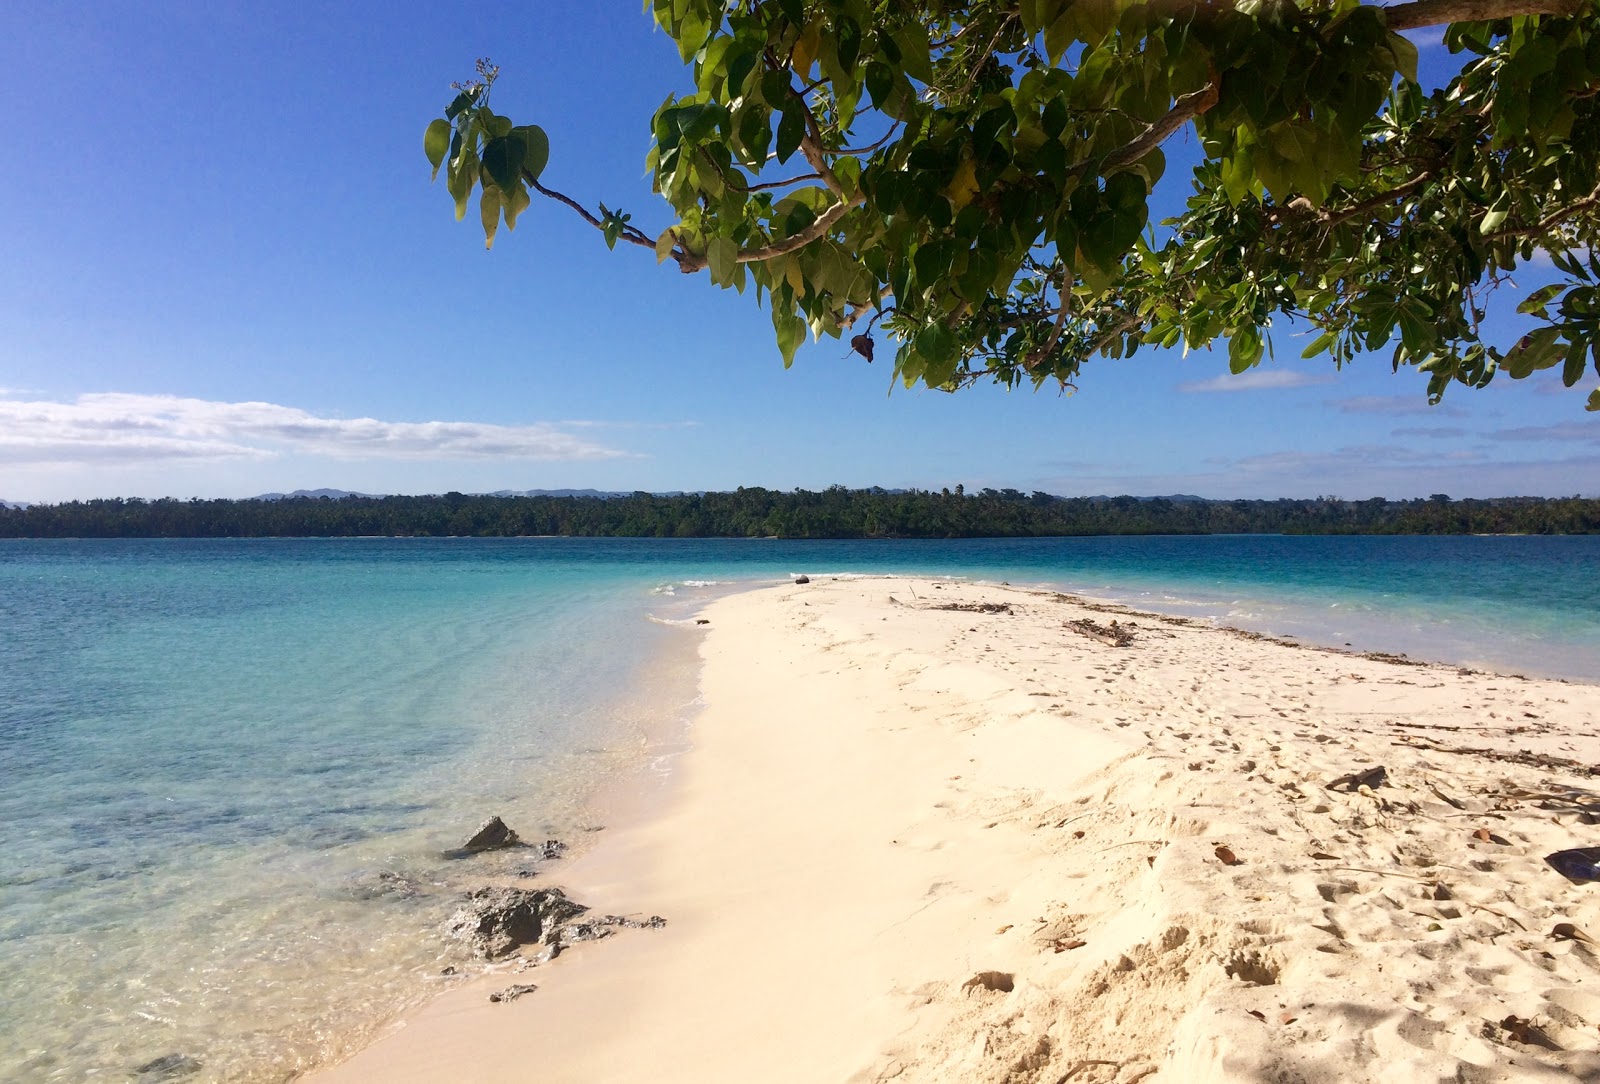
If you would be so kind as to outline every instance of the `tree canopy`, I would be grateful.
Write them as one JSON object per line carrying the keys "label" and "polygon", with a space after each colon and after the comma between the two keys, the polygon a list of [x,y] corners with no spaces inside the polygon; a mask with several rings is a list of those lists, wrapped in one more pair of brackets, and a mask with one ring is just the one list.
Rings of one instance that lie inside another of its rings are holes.
{"label": "tree canopy", "polygon": [[1104,535],[1255,533],[1332,534],[1600,534],[1600,500],[1577,498],[1508,498],[1452,501],[1444,494],[1409,501],[1317,499],[1208,501],[1197,498],[1063,497],[1012,490],[896,491],[835,487],[819,492],[742,488],[734,492],[589,496],[519,496],[471,495],[304,497],[239,500],[100,500],[0,509],[0,538],[24,538],[469,536],[887,538],[1026,537]]}
{"label": "tree canopy", "polygon": [[[486,62],[426,131],[425,152],[464,217],[475,190],[488,243],[541,196],[568,206],[601,232],[607,244],[635,245],[767,304],[786,366],[808,333],[845,338],[870,363],[878,330],[897,342],[893,369],[906,384],[953,390],[981,380],[1073,388],[1092,357],[1124,358],[1147,346],[1201,348],[1225,340],[1232,371],[1243,372],[1286,344],[1268,333],[1290,324],[1311,334],[1303,356],[1329,355],[1338,366],[1375,351],[1426,373],[1432,402],[1454,382],[1482,388],[1502,369],[1515,379],[1555,367],[1572,388],[1600,359],[1600,0],[1416,0],[1385,7],[1352,0],[653,0],[653,14],[692,70],[695,93],[669,97],[655,113],[647,166],[675,221],[650,234],[621,210],[587,204],[545,184],[550,142],[542,128],[494,113],[489,100],[498,69]],[[1495,291],[1534,259],[1555,282],[1513,296],[1530,329],[1512,342],[1493,341],[1484,327]],[[1180,214],[1152,223],[1151,196],[1166,169],[1165,143],[1192,129],[1196,163]],[[1410,32],[1439,26],[1455,72],[1443,86],[1424,89]]]}

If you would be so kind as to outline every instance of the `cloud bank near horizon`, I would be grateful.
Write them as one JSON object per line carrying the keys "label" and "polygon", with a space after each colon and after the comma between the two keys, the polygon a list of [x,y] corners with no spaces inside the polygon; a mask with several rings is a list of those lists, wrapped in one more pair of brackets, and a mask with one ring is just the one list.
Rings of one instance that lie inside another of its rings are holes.
{"label": "cloud bank near horizon", "polygon": [[555,461],[589,461],[626,458],[630,454],[569,432],[576,423],[507,425],[462,421],[409,422],[320,416],[299,408],[264,402],[225,402],[174,396],[107,392],[81,395],[69,402],[18,398],[0,389],[0,464],[101,465],[186,461],[249,461],[295,454],[354,460],[461,460],[516,459]]}

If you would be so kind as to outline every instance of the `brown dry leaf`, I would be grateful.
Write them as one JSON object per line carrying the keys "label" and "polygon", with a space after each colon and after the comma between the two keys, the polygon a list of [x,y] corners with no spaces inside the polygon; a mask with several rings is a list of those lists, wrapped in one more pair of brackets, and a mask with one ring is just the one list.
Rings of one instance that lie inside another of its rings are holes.
{"label": "brown dry leaf", "polygon": [[1085,836],[1085,832],[1081,830],[1078,830],[1073,833],[1073,839],[1080,839]]}
{"label": "brown dry leaf", "polygon": [[1263,1012],[1253,1009],[1252,1010],[1248,1010],[1249,1014],[1264,1022],[1267,1020]]}
{"label": "brown dry leaf", "polygon": [[997,935],[1004,934],[1013,927],[1013,924],[1006,924],[1001,926],[995,931]]}
{"label": "brown dry leaf", "polygon": [[1290,1024],[1296,1021],[1298,1017],[1290,1012],[1286,1011],[1280,1014],[1279,1019],[1281,1024],[1286,1025]]}
{"label": "brown dry leaf", "polygon": [[1224,845],[1218,845],[1215,849],[1214,853],[1218,860],[1223,864],[1227,866],[1234,866],[1242,863],[1242,860],[1238,858],[1232,850]]}
{"label": "brown dry leaf", "polygon": [[1492,842],[1492,833],[1486,828],[1479,828],[1473,834],[1476,839],[1482,842]]}
{"label": "brown dry leaf", "polygon": [[1086,942],[1080,939],[1064,940],[1057,939],[1053,944],[1054,951],[1058,953],[1079,948],[1085,946]]}
{"label": "brown dry leaf", "polygon": [[1338,856],[1324,852],[1319,851],[1311,854],[1310,857],[1314,860],[1323,861],[1338,860]]}
{"label": "brown dry leaf", "polygon": [[1592,944],[1596,943],[1587,934],[1570,922],[1562,922],[1556,924],[1551,930],[1550,935],[1553,939],[1578,941]]}

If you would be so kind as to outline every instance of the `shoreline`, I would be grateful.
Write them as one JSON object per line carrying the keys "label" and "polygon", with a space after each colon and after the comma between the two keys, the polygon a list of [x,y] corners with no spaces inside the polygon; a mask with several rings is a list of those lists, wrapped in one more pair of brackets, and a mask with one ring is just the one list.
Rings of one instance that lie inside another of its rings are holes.
{"label": "shoreline", "polygon": [[[1272,1067],[1308,1080],[1364,1079],[1401,1064],[1424,1076],[1475,1065],[1487,1080],[1538,1070],[1554,1081],[1600,1071],[1600,964],[1582,941],[1548,936],[1563,923],[1600,934],[1600,906],[1541,864],[1545,851],[1583,844],[1583,765],[1600,761],[1600,745],[1581,721],[1600,717],[1600,686],[1488,673],[1306,645],[1037,590],[921,577],[873,577],[744,590],[710,603],[701,655],[702,706],[664,787],[628,806],[587,853],[539,878],[602,912],[664,914],[669,926],[580,947],[525,973],[541,989],[509,1006],[486,1001],[507,975],[477,977],[404,1017],[353,1059],[302,1078],[324,1084],[348,1081],[734,1079],[857,1080],[1218,1080]],[[1135,631],[1121,649],[1066,627],[1067,619],[1101,624],[1109,613]],[[1373,762],[1388,765],[1387,786],[1355,792],[1328,784]],[[1553,793],[1568,805],[1537,813]]]}

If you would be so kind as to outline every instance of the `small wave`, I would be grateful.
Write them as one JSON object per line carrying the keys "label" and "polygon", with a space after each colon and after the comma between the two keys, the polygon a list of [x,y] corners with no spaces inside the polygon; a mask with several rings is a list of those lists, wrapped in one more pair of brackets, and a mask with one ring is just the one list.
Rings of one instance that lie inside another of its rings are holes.
{"label": "small wave", "polygon": [[696,619],[672,619],[659,617],[648,612],[645,616],[648,621],[665,626],[691,628],[697,627]]}
{"label": "small wave", "polygon": [[698,580],[691,579],[681,581],[681,585],[688,587],[707,587],[720,585],[726,581],[714,580]]}

